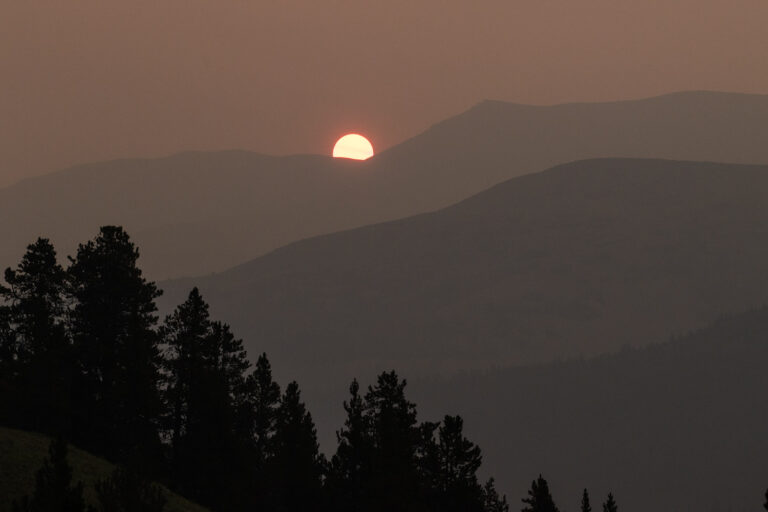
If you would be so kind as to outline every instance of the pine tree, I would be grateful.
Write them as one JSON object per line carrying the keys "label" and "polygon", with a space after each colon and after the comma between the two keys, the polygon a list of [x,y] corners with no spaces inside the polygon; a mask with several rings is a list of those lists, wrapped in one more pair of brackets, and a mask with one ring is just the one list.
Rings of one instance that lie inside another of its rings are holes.
{"label": "pine tree", "polygon": [[266,354],[262,353],[259,357],[251,374],[247,376],[246,389],[248,394],[246,422],[250,430],[250,437],[253,443],[251,472],[252,476],[252,493],[251,506],[256,509],[264,509],[270,501],[270,477],[267,463],[274,453],[273,439],[276,431],[277,415],[280,403],[281,393],[279,385],[273,380],[271,366]]}
{"label": "pine tree", "polygon": [[291,382],[287,387],[278,407],[275,434],[272,440],[273,452],[267,463],[270,487],[269,510],[284,512],[300,510],[316,510],[321,507],[322,495],[322,481],[325,463],[319,452],[315,429],[311,416],[300,399],[300,392],[296,382]]}
{"label": "pine tree", "polygon": [[227,324],[216,321],[211,323],[211,337],[218,352],[218,373],[223,382],[231,402],[231,410],[235,420],[233,426],[237,437],[242,440],[252,441],[252,431],[250,407],[250,392],[246,375],[251,366],[241,339],[236,338]]}
{"label": "pine tree", "polygon": [[603,503],[603,512],[617,512],[617,505],[613,496],[612,493],[609,493],[607,499],[605,503]]}
{"label": "pine tree", "polygon": [[509,512],[509,506],[506,499],[506,496],[500,496],[495,488],[495,482],[493,478],[490,478],[483,487],[483,508],[484,512]]}
{"label": "pine tree", "polygon": [[67,446],[63,438],[59,437],[52,441],[49,447],[49,453],[36,475],[35,489],[31,497],[28,496],[13,504],[13,512],[83,512],[85,508],[82,482],[72,487],[72,470],[67,461]]}
{"label": "pine tree", "polygon": [[365,486],[368,493],[366,509],[371,511],[412,510],[421,510],[423,507],[421,490],[423,486],[421,481],[417,458],[417,451],[422,434],[418,425],[415,405],[406,399],[404,390],[408,382],[399,379],[396,372],[383,372],[378,378],[375,386],[369,386],[364,403],[366,421],[370,430],[372,444],[369,482]]}
{"label": "pine tree", "polygon": [[581,505],[581,512],[591,512],[591,508],[588,490],[585,488],[583,491],[583,493]]}
{"label": "pine tree", "polygon": [[13,409],[13,417],[8,418],[9,423],[37,431],[62,433],[70,432],[70,385],[74,372],[71,346],[64,323],[67,310],[65,300],[65,272],[57,262],[55,250],[47,239],[40,238],[34,244],[30,245],[17,268],[5,270],[5,279],[8,286],[0,286],[0,323],[0,357],[7,373],[6,385],[17,389],[21,392],[7,395],[9,402],[3,402]]}
{"label": "pine tree", "polygon": [[97,482],[95,486],[99,505],[95,509],[91,508],[89,512],[162,512],[167,501],[160,487],[143,478],[135,471],[119,466],[108,478]]}
{"label": "pine tree", "polygon": [[259,357],[253,371],[248,377],[247,386],[251,411],[252,434],[255,444],[258,459],[257,464],[263,463],[271,454],[271,440],[274,434],[280,400],[280,387],[272,378],[271,366],[266,354],[262,353]]}
{"label": "pine tree", "polygon": [[167,436],[171,442],[171,467],[175,489],[207,506],[222,510],[234,510],[244,505],[244,494],[250,492],[249,471],[248,464],[253,453],[252,428],[249,424],[249,396],[244,372],[250,367],[241,340],[235,338],[227,325],[209,320],[208,306],[196,288],[190,292],[187,300],[168,316],[161,331],[166,348],[166,384],[164,393],[168,409],[166,417]]}
{"label": "pine tree", "polygon": [[436,490],[438,495],[436,510],[449,511],[483,511],[483,491],[477,480],[476,473],[482,462],[481,450],[463,435],[463,419],[458,416],[445,416],[442,424],[438,429]]}
{"label": "pine tree", "polygon": [[157,322],[155,300],[161,294],[153,283],[146,281],[137,265],[139,252],[121,227],[104,226],[95,240],[80,245],[68,271],[71,296],[75,302],[71,317],[71,330],[80,365],[81,378],[78,390],[78,421],[75,429],[84,443],[97,453],[117,461],[122,461],[139,456],[150,460],[159,456],[160,447],[158,431],[161,406],[159,387],[161,358],[158,346],[159,338],[154,328]]}
{"label": "pine tree", "polygon": [[[164,397],[168,408],[166,415],[166,426],[171,442],[174,462],[180,463],[178,451],[188,433],[189,424],[194,423],[190,415],[194,413],[194,406],[190,403],[197,394],[195,389],[199,384],[199,377],[203,348],[206,339],[209,335],[210,324],[208,306],[203,300],[197,288],[193,288],[184,304],[178,306],[174,312],[166,318],[160,332],[166,350],[164,355],[165,379]],[[184,465],[174,469],[173,473],[179,478]]]}
{"label": "pine tree", "polygon": [[353,511],[360,510],[363,505],[364,494],[363,485],[367,482],[371,472],[370,464],[371,460],[372,442],[364,415],[364,405],[363,400],[359,393],[359,383],[354,379],[349,388],[350,399],[342,404],[347,415],[343,428],[336,433],[338,445],[337,450],[331,461],[329,474],[325,484],[330,495],[334,510],[342,511]]}
{"label": "pine tree", "polygon": [[547,481],[540,474],[538,478],[532,482],[531,488],[528,492],[528,497],[522,500],[527,506],[522,509],[522,512],[559,512],[550,493]]}
{"label": "pine tree", "polygon": [[338,448],[331,461],[326,487],[330,500],[330,510],[347,512],[370,511],[459,511],[508,512],[509,508],[505,497],[499,497],[491,479],[484,488],[478,482],[476,474],[481,462],[480,449],[463,436],[463,422],[460,417],[446,416],[442,424],[417,422],[416,406],[405,397],[406,380],[400,380],[395,372],[385,372],[378,376],[376,384],[369,387],[365,397],[361,397],[357,380],[350,385],[350,399],[343,404],[347,415],[344,427],[337,432]]}

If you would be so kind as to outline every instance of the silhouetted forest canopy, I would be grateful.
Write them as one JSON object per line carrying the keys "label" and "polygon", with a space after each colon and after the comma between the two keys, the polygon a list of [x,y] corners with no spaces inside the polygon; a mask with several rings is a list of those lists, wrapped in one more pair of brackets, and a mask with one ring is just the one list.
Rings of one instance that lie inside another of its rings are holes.
{"label": "silhouetted forest canopy", "polygon": [[[343,407],[347,418],[336,434],[337,446],[329,458],[320,451],[315,426],[296,382],[282,386],[274,381],[268,356],[262,352],[252,365],[241,341],[227,325],[211,318],[208,305],[196,287],[161,323],[155,303],[162,291],[144,278],[138,264],[139,252],[122,227],[104,226],[96,238],[81,245],[65,267],[59,263],[53,245],[42,237],[31,245],[16,268],[5,270],[5,285],[0,285],[0,422],[6,426],[53,435],[47,459],[37,473],[33,492],[12,504],[14,512],[69,511],[162,511],[167,501],[160,484],[215,511],[259,510],[508,512],[507,498],[497,492],[493,478],[481,483],[478,475],[482,462],[481,449],[465,436],[463,418],[446,414],[440,422],[420,421],[416,405],[407,398],[407,382],[394,371],[382,373],[365,389],[354,379]],[[119,465],[111,475],[95,484],[97,504],[86,504],[82,483],[74,481],[67,457],[67,441]],[[546,480],[539,474],[522,500],[523,512],[555,512],[559,511]],[[609,493],[602,505],[604,512],[618,512],[617,500]],[[583,489],[581,511],[592,512],[588,491]]]}
{"label": "silhouetted forest canopy", "polygon": [[73,482],[64,439],[120,465],[113,475],[96,485],[100,510],[162,510],[165,502],[160,488],[149,482],[165,482],[171,489],[216,511],[372,510],[449,510],[464,511],[507,510],[505,498],[497,494],[492,480],[482,484],[476,476],[482,460],[480,449],[463,435],[463,418],[448,415],[440,422],[419,422],[415,405],[406,398],[406,381],[393,372],[383,373],[363,392],[356,380],[344,405],[348,418],[339,432],[336,452],[329,460],[319,450],[315,427],[296,381],[282,387],[275,382],[265,353],[252,366],[242,345],[227,325],[209,318],[208,306],[197,289],[160,323],[154,301],[162,292],[143,277],[137,262],[140,253],[122,227],[104,226],[95,239],[80,245],[66,268],[59,264],[53,244],[42,238],[30,245],[18,266],[5,272],[5,283],[0,288],[0,419],[4,425],[57,436],[37,477],[34,492],[13,506],[17,511],[85,510],[81,483]]}

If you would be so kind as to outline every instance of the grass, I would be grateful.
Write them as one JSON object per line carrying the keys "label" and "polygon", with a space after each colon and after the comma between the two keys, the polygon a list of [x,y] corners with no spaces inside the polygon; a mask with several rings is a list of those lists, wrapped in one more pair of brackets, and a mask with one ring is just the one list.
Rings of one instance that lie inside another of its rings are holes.
{"label": "grass", "polygon": [[[47,455],[50,442],[50,438],[40,434],[0,427],[0,512],[10,512],[12,501],[33,492],[36,473]],[[68,460],[73,469],[73,484],[81,480],[84,485],[84,495],[88,503],[95,504],[96,496],[94,486],[95,482],[110,475],[114,468],[111,463],[70,445],[68,449]],[[164,512],[206,512],[206,509],[166,490],[165,493],[168,500]]]}

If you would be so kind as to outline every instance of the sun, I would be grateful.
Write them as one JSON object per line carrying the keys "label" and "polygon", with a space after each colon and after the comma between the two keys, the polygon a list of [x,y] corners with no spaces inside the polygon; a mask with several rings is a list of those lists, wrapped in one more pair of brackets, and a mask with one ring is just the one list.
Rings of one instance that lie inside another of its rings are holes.
{"label": "sun", "polygon": [[374,155],[373,147],[369,140],[363,136],[355,133],[351,133],[343,136],[335,144],[332,154],[334,158],[345,158],[359,160],[365,160]]}

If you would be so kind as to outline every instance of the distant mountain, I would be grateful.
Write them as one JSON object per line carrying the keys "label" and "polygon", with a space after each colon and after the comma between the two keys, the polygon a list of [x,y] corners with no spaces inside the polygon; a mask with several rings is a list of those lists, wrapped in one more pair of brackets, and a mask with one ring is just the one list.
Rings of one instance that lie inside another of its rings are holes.
{"label": "distant mountain", "polygon": [[427,381],[411,381],[409,393],[426,419],[446,413],[464,415],[467,435],[484,448],[483,469],[496,477],[499,488],[508,493],[513,506],[524,496],[531,480],[541,472],[548,479],[560,510],[577,510],[583,488],[589,488],[595,510],[611,490],[623,512],[696,510],[744,512],[759,510],[768,481],[764,466],[768,456],[768,310],[762,309],[718,321],[710,327],[665,344],[590,360],[515,368]]}
{"label": "distant mountain", "polygon": [[199,286],[215,317],[230,323],[252,354],[266,350],[282,375],[313,386],[393,367],[414,375],[544,361],[554,358],[597,354],[627,346],[645,345],[702,326],[720,314],[745,310],[768,302],[768,167],[655,160],[605,159],[576,162],[507,181],[458,204],[436,212],[297,242],[223,273],[206,277],[165,282],[161,303],[164,311],[181,302],[192,286]]}
{"label": "distant mountain", "polygon": [[654,158],[751,164],[768,164],[768,95],[755,95],[697,91],[676,93],[646,99],[600,103],[580,103],[545,106],[522,105],[497,101],[484,101],[468,111],[439,123],[425,132],[378,155],[372,162],[384,169],[393,169],[383,178],[409,184],[400,191],[414,201],[434,197],[442,200],[434,208],[446,206],[507,179],[577,160],[608,157]]}
{"label": "distant mountain", "polygon": [[[101,224],[119,224],[127,228],[142,250],[144,268],[152,277],[191,275],[232,266],[282,244],[329,230],[347,228],[378,219],[366,214],[363,206],[364,194],[359,193],[361,174],[348,162],[317,156],[272,157],[237,151],[210,153],[185,153],[162,159],[142,160],[121,160],[84,166],[26,181],[0,191],[0,262],[7,266],[17,263],[27,245],[38,236],[49,236],[63,255],[72,254],[79,243],[94,236]],[[348,219],[349,212],[355,212],[355,220]]]}
{"label": "distant mountain", "polygon": [[295,240],[442,208],[507,179],[578,159],[601,157],[644,157],[768,164],[768,96],[701,92],[689,92],[636,101],[548,106],[530,106],[487,101],[458,116],[442,121],[427,131],[362,163],[319,156],[270,157],[246,152],[187,153],[154,160],[124,160],[84,165],[0,189],[0,269],[17,263],[26,245],[41,235],[50,237],[64,255],[73,253],[77,243],[94,235],[99,225],[110,223],[125,225],[144,251],[143,266],[151,277],[158,279],[202,274],[225,269]]}

